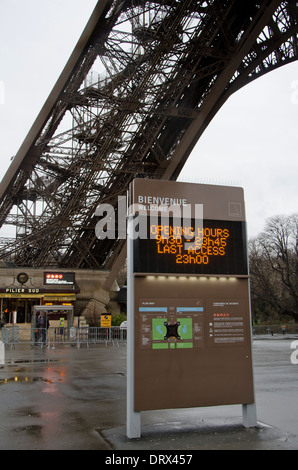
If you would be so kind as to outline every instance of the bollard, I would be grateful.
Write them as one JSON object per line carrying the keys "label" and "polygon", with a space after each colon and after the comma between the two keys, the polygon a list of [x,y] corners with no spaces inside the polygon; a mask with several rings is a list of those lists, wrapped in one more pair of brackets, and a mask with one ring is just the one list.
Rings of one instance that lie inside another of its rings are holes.
{"label": "bollard", "polygon": [[1,340],[0,343],[0,365],[4,365],[5,363],[5,347],[3,342]]}

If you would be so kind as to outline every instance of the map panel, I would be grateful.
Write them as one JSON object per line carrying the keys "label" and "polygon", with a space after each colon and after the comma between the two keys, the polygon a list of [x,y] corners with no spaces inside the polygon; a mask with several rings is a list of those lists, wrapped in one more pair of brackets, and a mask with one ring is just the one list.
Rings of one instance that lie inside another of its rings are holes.
{"label": "map panel", "polygon": [[154,300],[141,299],[139,307],[139,346],[143,349],[190,349],[204,347],[203,327],[204,321],[204,310],[201,299],[186,299],[185,303],[191,303],[190,307],[186,305],[181,306],[181,300],[162,299]]}

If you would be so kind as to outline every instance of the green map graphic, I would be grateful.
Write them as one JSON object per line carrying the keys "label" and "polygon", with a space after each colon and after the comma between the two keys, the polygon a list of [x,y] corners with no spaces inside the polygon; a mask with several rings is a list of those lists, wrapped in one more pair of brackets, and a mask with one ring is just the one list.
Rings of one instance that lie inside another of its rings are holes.
{"label": "green map graphic", "polygon": [[193,337],[193,331],[192,322],[192,318],[178,318],[177,320],[180,324],[178,328],[178,332],[181,339],[181,340],[185,340],[192,339]]}
{"label": "green map graphic", "polygon": [[[156,318],[152,320],[152,339],[160,341],[164,340],[167,333],[167,328],[165,324],[167,322],[167,318]],[[177,318],[177,323],[179,323],[178,330],[179,335],[181,340],[189,340],[193,338],[193,329],[192,318]]]}
{"label": "green map graphic", "polygon": [[164,340],[164,338],[166,335],[167,329],[165,325],[163,324],[168,321],[167,320],[166,318],[163,318],[159,319],[153,319],[152,322],[152,339],[155,340]]}

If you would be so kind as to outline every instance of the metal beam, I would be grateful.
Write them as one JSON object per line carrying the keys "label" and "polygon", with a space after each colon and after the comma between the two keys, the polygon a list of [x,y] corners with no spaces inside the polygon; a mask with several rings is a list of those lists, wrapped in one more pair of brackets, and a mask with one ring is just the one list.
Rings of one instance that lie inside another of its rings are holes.
{"label": "metal beam", "polygon": [[3,245],[0,249],[0,259],[11,259],[17,264],[38,267],[46,264],[58,267],[110,269],[115,273],[121,257],[123,240],[97,239],[95,229],[97,221],[95,211],[98,204],[110,203],[117,212],[118,196],[125,195],[130,182],[136,177],[176,179],[196,143],[215,115],[231,94],[257,77],[297,58],[298,9],[294,0],[263,0],[259,1],[225,0],[147,0],[100,0],[61,75],[0,185],[0,226],[15,223],[17,237],[14,244]]}

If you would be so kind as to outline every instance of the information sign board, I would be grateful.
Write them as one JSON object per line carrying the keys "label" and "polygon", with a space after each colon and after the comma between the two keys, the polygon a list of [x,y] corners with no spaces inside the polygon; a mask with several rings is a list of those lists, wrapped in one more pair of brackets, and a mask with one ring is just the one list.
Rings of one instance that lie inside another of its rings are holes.
{"label": "information sign board", "polygon": [[[129,339],[128,370],[128,413],[136,414],[146,410],[181,408],[233,404],[254,405],[248,265],[244,197],[242,188],[136,179],[130,187],[130,204],[134,205],[129,215],[129,227],[143,227],[138,236],[130,234],[128,256],[128,304],[128,335]],[[137,437],[132,430],[134,426],[128,425],[128,437]],[[202,211],[195,210],[200,205]]]}

